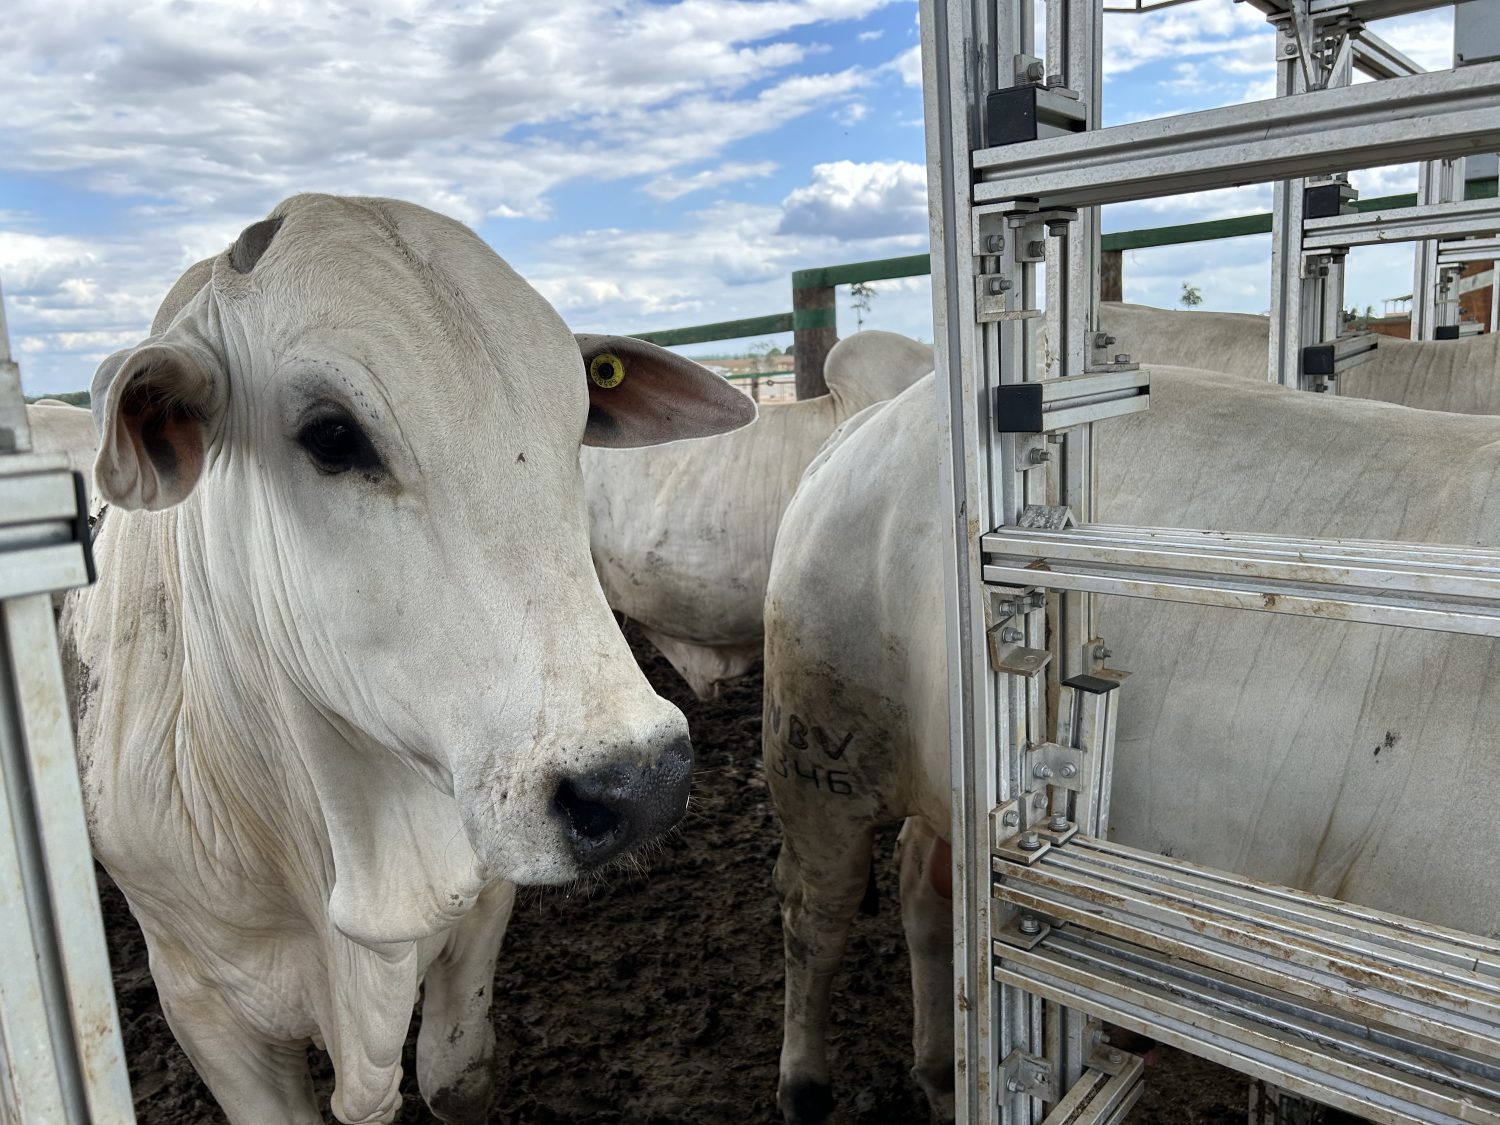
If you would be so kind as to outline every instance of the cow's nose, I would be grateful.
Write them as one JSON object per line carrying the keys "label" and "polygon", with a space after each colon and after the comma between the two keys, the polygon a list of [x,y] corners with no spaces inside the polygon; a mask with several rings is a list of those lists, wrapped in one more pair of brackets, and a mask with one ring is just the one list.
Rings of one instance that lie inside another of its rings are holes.
{"label": "cow's nose", "polygon": [[654,766],[620,763],[605,766],[583,775],[565,777],[559,784],[553,803],[563,813],[569,843],[577,861],[584,869],[597,867],[628,852],[673,827],[685,812],[692,774],[692,747],[685,737],[669,743]]}

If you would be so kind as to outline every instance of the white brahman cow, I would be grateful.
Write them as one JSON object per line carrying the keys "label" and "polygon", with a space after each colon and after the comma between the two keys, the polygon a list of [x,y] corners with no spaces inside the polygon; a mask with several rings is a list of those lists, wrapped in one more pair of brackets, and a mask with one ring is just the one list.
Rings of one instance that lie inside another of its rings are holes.
{"label": "white brahman cow", "polygon": [[[1381,336],[1375,356],[1338,377],[1338,392],[1344,397],[1379,400],[1423,409],[1475,414],[1500,414],[1500,335],[1488,334],[1447,341],[1417,341]],[[1100,307],[1100,328],[1117,338],[1110,350],[1130,354],[1135,362],[1206,369],[1265,379],[1268,371],[1269,318],[1248,314],[1159,309],[1135,304],[1103,303]]]}
{"label": "white brahman cow", "polygon": [[644,449],[585,449],[583,457],[591,549],[610,606],[635,622],[702,699],[715,697],[720,683],[742,675],[761,658],[764,595],[777,528],[803,470],[836,426],[867,405],[893,397],[933,369],[931,348],[895,334],[869,330],[837,343],[824,366],[829,395],[791,403],[765,405],[753,424],[719,437]]}
{"label": "white brahman cow", "polygon": [[[1098,630],[1129,677],[1121,690],[1111,834],[1137,846],[1482,934],[1500,931],[1500,642],[1467,636],[1105,597]],[[941,448],[931,378],[853,420],[806,473],[780,527],[766,601],[765,767],[785,836],[775,875],[785,926],[787,986],[779,1103],[789,1121],[821,1121],[831,1101],[825,1045],[832,981],[868,876],[872,828],[903,819],[901,889],[914,977],[916,1077],[938,1113],[952,1116],[951,942],[947,836],[950,814],[944,574],[947,549],[937,477]],[[1500,547],[1500,418],[1446,414],[1296,392],[1227,374],[1154,368],[1150,412],[1108,421],[1097,428],[1101,522]]]}
{"label": "white brahman cow", "polygon": [[494,963],[516,884],[566,883],[632,850],[677,822],[690,788],[691,754],[684,717],[650,690],[615,626],[589,561],[579,443],[627,446],[720,432],[749,422],[754,405],[718,377],[662,350],[620,337],[572,336],[549,304],[460,223],[398,201],[304,195],[289,199],[177,285],[148,340],[105,361],[93,382],[93,408],[101,438],[94,477],[106,509],[96,535],[99,583],[70,598],[62,625],[73,674],[80,767],[96,854],[122,888],[144,932],[165,1015],[190,1058],[235,1125],[321,1122],[307,1070],[306,1044],[327,1045],[337,1073],[331,1108],[342,1122],[390,1122],[398,1109],[401,1052],[418,989],[424,1001],[416,1071],[426,1101],[445,1122],[484,1120],[494,1042],[488,1019]]}

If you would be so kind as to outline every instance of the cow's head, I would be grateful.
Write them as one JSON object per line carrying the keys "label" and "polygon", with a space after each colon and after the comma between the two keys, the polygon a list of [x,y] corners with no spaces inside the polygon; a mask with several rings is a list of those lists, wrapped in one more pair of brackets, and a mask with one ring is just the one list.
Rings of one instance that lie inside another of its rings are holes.
{"label": "cow's head", "polygon": [[578,445],[644,445],[732,430],[754,417],[751,401],[708,371],[656,347],[620,337],[574,337],[549,304],[466,227],[408,203],[309,195],[290,198],[176,286],[148,341],[108,359],[94,379],[98,488],[108,502],[127,509],[176,509],[190,675],[247,737],[289,740],[312,782],[333,845],[335,922],[368,942],[413,937],[463,910],[484,880],[560,883],[625,853],[674,824],[685,808],[692,759],[683,715],[651,691],[621,638],[590,565]]}

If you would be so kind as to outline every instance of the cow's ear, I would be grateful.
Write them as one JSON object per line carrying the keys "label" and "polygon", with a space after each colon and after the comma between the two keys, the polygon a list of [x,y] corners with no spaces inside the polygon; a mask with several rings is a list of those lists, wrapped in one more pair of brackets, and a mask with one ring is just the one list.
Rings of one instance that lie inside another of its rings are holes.
{"label": "cow's ear", "polygon": [[209,437],[223,415],[228,399],[228,379],[221,359],[196,336],[179,330],[151,338],[140,346],[108,356],[96,373],[91,390],[91,404],[100,440],[95,463],[96,490],[106,502],[131,510],[163,510],[185,500],[202,473]]}
{"label": "cow's ear", "polygon": [[754,401],[706,368],[662,348],[630,337],[578,334],[577,339],[590,398],[589,415],[583,439],[585,445],[612,447],[638,447],[727,432],[744,426],[756,418]]}

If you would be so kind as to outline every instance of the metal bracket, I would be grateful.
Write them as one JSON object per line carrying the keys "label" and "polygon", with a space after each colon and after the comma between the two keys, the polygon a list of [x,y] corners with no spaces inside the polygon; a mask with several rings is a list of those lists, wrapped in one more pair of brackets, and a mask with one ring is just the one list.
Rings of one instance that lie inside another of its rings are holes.
{"label": "metal bracket", "polygon": [[1026,761],[1032,777],[1043,783],[1072,791],[1081,790],[1085,750],[1064,746],[1053,742],[1031,743],[1027,748]]}
{"label": "metal bracket", "polygon": [[1022,831],[1016,832],[995,844],[993,851],[996,857],[1010,862],[1030,866],[1047,853],[1052,845],[1042,837],[1036,829],[1023,827]]}
{"label": "metal bracket", "polygon": [[1055,1072],[1050,1064],[1044,1059],[1015,1050],[1000,1064],[1001,1087],[1007,1091],[1025,1093],[1032,1097],[1049,1103],[1057,1100],[1057,1081]]}
{"label": "metal bracket", "polygon": [[[1051,932],[1053,927],[1048,920],[1031,912],[1013,908],[1006,920],[994,926],[993,939],[995,943],[1016,949],[1031,950]],[[997,947],[993,951],[997,957],[1004,957],[1004,951]]]}
{"label": "metal bracket", "polygon": [[1023,511],[1016,525],[1024,528],[1038,530],[1063,530],[1075,526],[1076,522],[1070,510],[1065,506],[1028,505]]}

